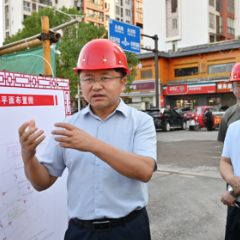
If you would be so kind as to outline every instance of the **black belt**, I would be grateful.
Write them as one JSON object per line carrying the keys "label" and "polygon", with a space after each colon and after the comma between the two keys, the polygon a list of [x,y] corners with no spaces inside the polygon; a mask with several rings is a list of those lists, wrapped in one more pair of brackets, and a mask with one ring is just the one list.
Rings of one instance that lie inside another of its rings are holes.
{"label": "black belt", "polygon": [[124,224],[125,223],[129,222],[135,218],[141,213],[144,208],[140,210],[136,210],[132,212],[126,216],[121,218],[115,219],[106,219],[88,220],[81,220],[77,218],[73,218],[74,222],[82,227],[90,228],[94,230],[95,231],[106,231],[110,230],[110,229]]}

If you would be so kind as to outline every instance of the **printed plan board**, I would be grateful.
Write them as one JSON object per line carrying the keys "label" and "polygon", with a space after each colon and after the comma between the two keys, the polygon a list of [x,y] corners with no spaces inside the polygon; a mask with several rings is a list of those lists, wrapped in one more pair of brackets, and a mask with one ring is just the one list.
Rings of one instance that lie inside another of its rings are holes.
{"label": "printed plan board", "polygon": [[0,240],[41,240],[45,239],[58,240],[63,239],[68,225],[67,206],[67,196],[66,183],[67,173],[65,171],[62,177],[58,178],[54,185],[46,191],[39,192],[35,191],[25,176],[19,141],[18,128],[25,122],[34,119],[38,128],[44,130],[46,138],[37,148],[37,157],[42,154],[51,136],[51,132],[54,128],[54,123],[58,122],[71,115],[71,109],[69,80],[7,72],[0,72],[0,174]]}

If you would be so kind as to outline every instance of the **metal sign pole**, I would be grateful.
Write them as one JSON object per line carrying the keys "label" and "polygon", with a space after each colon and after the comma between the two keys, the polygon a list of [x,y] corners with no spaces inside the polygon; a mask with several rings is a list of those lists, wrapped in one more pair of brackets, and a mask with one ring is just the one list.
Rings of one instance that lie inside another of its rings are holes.
{"label": "metal sign pole", "polygon": [[152,38],[155,42],[155,49],[151,49],[145,48],[142,47],[141,49],[154,52],[155,54],[155,92],[156,104],[156,108],[160,108],[159,99],[159,89],[158,72],[158,37],[157,35],[151,36],[145,34],[141,34],[141,36],[148,37],[148,38]]}

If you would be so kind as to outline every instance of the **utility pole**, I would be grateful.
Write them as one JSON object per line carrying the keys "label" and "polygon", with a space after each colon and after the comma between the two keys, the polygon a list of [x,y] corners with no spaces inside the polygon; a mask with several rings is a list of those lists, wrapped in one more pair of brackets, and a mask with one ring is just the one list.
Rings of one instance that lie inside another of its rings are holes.
{"label": "utility pole", "polygon": [[[46,61],[44,61],[44,76],[52,76],[52,72],[50,67],[51,65],[51,56],[50,43],[50,39],[47,39],[42,41],[43,43],[43,56]],[[49,18],[46,16],[42,16],[41,19],[42,33],[49,34]],[[49,63],[49,64],[46,62],[47,60]]]}
{"label": "utility pole", "polygon": [[159,39],[157,35],[151,36],[145,34],[141,34],[141,36],[148,37],[148,38],[152,38],[154,40],[155,44],[155,49],[151,49],[145,48],[142,47],[141,49],[154,52],[155,54],[155,92],[156,104],[156,108],[160,108],[159,99],[159,89],[158,85],[159,87],[158,74],[158,39]]}

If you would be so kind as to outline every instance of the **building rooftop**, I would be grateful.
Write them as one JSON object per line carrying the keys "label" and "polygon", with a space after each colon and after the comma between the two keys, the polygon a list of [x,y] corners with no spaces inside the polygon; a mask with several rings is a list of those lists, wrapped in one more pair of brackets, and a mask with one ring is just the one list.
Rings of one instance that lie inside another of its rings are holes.
{"label": "building rooftop", "polygon": [[[231,40],[229,41],[217,42],[208,44],[192,46],[192,47],[183,48],[179,48],[178,51],[172,52],[158,52],[158,56],[160,57],[169,58],[174,58],[187,56],[192,55],[208,53],[221,51],[225,51],[229,50],[230,51],[234,49],[239,49],[240,47],[240,40]],[[155,54],[156,53],[150,52],[152,53],[148,53],[138,54],[137,56],[139,60],[143,59],[154,58]]]}

